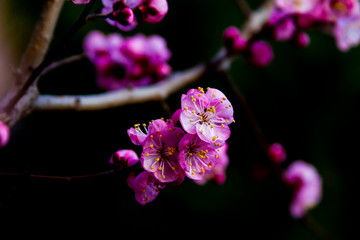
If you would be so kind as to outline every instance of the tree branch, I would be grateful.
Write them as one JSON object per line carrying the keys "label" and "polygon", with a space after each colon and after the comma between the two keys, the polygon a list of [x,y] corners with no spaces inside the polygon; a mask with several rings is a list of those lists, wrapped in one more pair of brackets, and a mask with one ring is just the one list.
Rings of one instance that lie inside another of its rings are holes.
{"label": "tree branch", "polygon": [[0,120],[10,125],[14,124],[19,118],[32,111],[31,107],[33,102],[38,96],[36,86],[33,85],[33,81],[35,80],[34,73],[42,72],[39,68],[45,57],[52,39],[54,30],[62,7],[64,3],[64,0],[46,0],[43,9],[32,36],[22,57],[19,68],[17,70],[16,78],[4,99],[2,100],[0,108]]}
{"label": "tree branch", "polygon": [[172,93],[193,82],[206,72],[206,65],[202,64],[188,70],[176,73],[167,79],[154,85],[139,87],[132,89],[124,89],[116,91],[90,95],[82,95],[74,96],[68,95],[62,96],[44,95],[40,95],[35,102],[34,106],[35,110],[76,110],[80,111],[93,110],[98,110],[116,107],[128,104],[141,103],[149,101],[156,101],[165,99]]}
{"label": "tree branch", "polygon": [[[209,69],[210,69],[207,64],[201,64],[190,69],[174,73],[170,77],[159,83],[153,85],[131,89],[126,89],[98,94],[88,95],[66,95],[62,96],[46,95],[40,95],[34,103],[35,110],[75,110],[79,111],[98,110],[106,109],[130,104],[141,103],[149,101],[154,101],[163,100],[173,93],[197,80],[201,76]],[[252,13],[245,24],[242,33],[249,39],[260,31],[267,20],[273,6],[273,0],[268,0],[260,9]],[[218,54],[210,63],[212,67],[219,68],[228,68],[230,59],[225,57],[224,49],[221,49]]]}

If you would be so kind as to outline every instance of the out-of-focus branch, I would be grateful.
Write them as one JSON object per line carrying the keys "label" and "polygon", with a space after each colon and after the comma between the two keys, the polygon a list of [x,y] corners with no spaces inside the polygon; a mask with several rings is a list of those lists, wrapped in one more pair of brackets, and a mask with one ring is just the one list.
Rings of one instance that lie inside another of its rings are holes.
{"label": "out-of-focus branch", "polygon": [[243,36],[248,39],[255,34],[256,34],[261,31],[262,28],[265,23],[268,19],[274,6],[274,0],[267,0],[262,7],[252,12],[241,31]]}
{"label": "out-of-focus branch", "polygon": [[[159,83],[153,85],[131,89],[121,90],[99,94],[87,95],[76,95],[57,96],[51,95],[40,95],[34,103],[34,108],[37,110],[76,110],[80,111],[105,109],[130,104],[161,100],[165,99],[171,94],[195,81],[209,69],[214,70],[214,68],[220,68],[226,65],[231,59],[225,57],[223,48],[214,60],[210,61],[212,67],[209,68],[207,64],[200,64],[190,69],[174,73],[170,77]],[[267,20],[273,6],[273,0],[268,0],[261,8],[251,14],[244,26],[242,33],[249,39],[255,34],[259,32]]]}
{"label": "out-of-focus branch", "polygon": [[23,55],[18,69],[16,70],[15,79],[7,94],[0,104],[0,120],[10,125],[14,124],[17,120],[27,113],[31,111],[32,104],[37,95],[37,88],[32,84],[34,79],[32,77],[43,61],[47,52],[52,39],[54,30],[62,7],[64,3],[64,0],[48,0],[44,2],[44,6],[42,12],[34,30],[33,34]]}
{"label": "out-of-focus branch", "polygon": [[27,80],[34,69],[39,66],[44,59],[49,47],[53,34],[64,0],[48,0],[44,2],[44,7],[41,15],[38,21],[28,46],[23,55],[18,69],[20,76],[16,81],[16,85],[23,84]]}
{"label": "out-of-focus branch", "polygon": [[236,0],[236,2],[240,9],[242,11],[246,18],[247,18],[251,15],[252,11],[248,4],[246,0]]}

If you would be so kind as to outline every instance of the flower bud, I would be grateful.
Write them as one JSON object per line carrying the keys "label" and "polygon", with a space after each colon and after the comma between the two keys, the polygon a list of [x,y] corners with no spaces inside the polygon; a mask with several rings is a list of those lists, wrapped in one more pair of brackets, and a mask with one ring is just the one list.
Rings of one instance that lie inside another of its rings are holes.
{"label": "flower bud", "polygon": [[247,45],[247,41],[241,34],[238,28],[237,28],[233,26],[229,26],[224,32],[223,36],[224,44],[228,52],[231,53],[239,54],[245,49]]}
{"label": "flower bud", "polygon": [[264,67],[268,65],[273,59],[273,52],[271,46],[271,45],[266,42],[262,41],[255,41],[250,47],[250,54],[251,54],[250,58],[250,62],[255,65],[260,67]]}
{"label": "flower bud", "polygon": [[132,150],[122,149],[123,150],[119,150],[112,155],[109,162],[111,164],[118,168],[122,169],[128,167],[130,167],[136,164],[139,160],[139,159],[136,153]]}
{"label": "flower bud", "polygon": [[272,161],[276,163],[280,163],[284,161],[286,158],[286,152],[284,148],[281,144],[277,143],[274,143],[269,146],[269,154],[271,158]]}

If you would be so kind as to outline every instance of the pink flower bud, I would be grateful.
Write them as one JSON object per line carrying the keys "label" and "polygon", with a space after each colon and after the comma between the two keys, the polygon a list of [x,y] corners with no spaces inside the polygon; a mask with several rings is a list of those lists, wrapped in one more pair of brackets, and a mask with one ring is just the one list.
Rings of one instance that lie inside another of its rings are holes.
{"label": "pink flower bud", "polygon": [[284,148],[281,144],[277,143],[274,143],[269,146],[269,154],[271,158],[272,161],[276,163],[280,163],[284,161],[286,158],[286,152]]}
{"label": "pink flower bud", "polygon": [[238,28],[237,28],[233,26],[229,26],[224,32],[223,36],[224,44],[228,52],[231,53],[239,54],[245,49],[247,45],[247,41],[241,34]]}
{"label": "pink flower bud", "polygon": [[126,8],[116,11],[113,12],[113,20],[115,20],[119,23],[124,26],[128,26],[132,24],[133,23],[135,19],[133,11],[129,8]]}
{"label": "pink flower bud", "polygon": [[150,23],[156,23],[160,22],[167,13],[168,11],[168,7],[167,0],[149,0],[147,12],[148,12],[148,14],[144,20]]}
{"label": "pink flower bud", "polygon": [[8,126],[1,121],[0,122],[0,147],[1,147],[5,146],[8,142],[10,137],[10,130]]}
{"label": "pink flower bud", "polygon": [[255,41],[250,47],[250,54],[251,54],[250,58],[250,62],[255,65],[260,67],[264,67],[268,65],[273,59],[273,54],[272,50],[271,45],[266,42],[262,41]]}
{"label": "pink flower bud", "polygon": [[133,166],[134,165],[139,161],[139,159],[136,153],[132,150],[129,150],[125,149],[123,150],[119,150],[112,155],[110,159],[109,163],[120,169]]}
{"label": "pink flower bud", "polygon": [[299,32],[301,33],[296,34],[295,41],[297,42],[295,42],[297,46],[302,48],[307,47],[310,43],[310,38],[308,34],[304,32]]}

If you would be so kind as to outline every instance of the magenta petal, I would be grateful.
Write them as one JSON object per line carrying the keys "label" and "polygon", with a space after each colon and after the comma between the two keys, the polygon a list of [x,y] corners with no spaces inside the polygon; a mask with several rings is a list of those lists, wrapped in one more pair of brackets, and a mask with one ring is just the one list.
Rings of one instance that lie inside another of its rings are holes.
{"label": "magenta petal", "polygon": [[210,88],[206,93],[206,95],[209,101],[209,106],[214,106],[215,108],[215,115],[220,118],[222,118],[228,120],[228,124],[232,123],[233,119],[233,116],[234,112],[232,106],[230,102],[222,92],[216,89]]}
{"label": "magenta petal", "polygon": [[145,147],[143,151],[141,157],[141,162],[144,169],[149,172],[156,172],[159,167],[160,163],[161,156],[157,153],[156,148],[152,147]]}
{"label": "magenta petal", "polygon": [[135,193],[135,197],[138,202],[143,205],[152,201],[156,198],[160,190],[164,188],[165,186],[154,179],[150,173],[146,172],[142,172],[134,179],[133,184],[133,189]]}
{"label": "magenta petal", "polygon": [[168,128],[168,124],[163,120],[162,119],[159,119],[155,120],[149,124],[148,129],[148,134],[150,134],[160,131],[162,131]]}
{"label": "magenta petal", "polygon": [[201,140],[196,134],[192,135],[193,134],[187,134],[182,139],[179,144],[179,152],[180,150],[179,158],[180,166],[184,169],[186,176],[194,180],[202,180],[207,172],[209,172],[212,168],[216,166],[217,160],[219,157],[218,152],[214,149],[207,143]]}
{"label": "magenta petal", "polygon": [[[222,120],[216,120],[220,122],[220,123],[215,123],[215,121],[208,125],[206,124],[197,124],[196,127],[196,131],[199,137],[204,141],[209,143],[213,143],[220,144],[221,147],[230,136],[231,132],[229,126],[225,124],[224,123],[226,122]],[[221,122],[225,122],[223,123],[221,123]]]}
{"label": "magenta petal", "polygon": [[144,133],[140,130],[134,129],[136,128],[131,127],[131,128],[127,130],[128,136],[129,136],[132,143],[136,145],[142,145],[145,140],[145,139],[147,136],[148,135]]}
{"label": "magenta petal", "polygon": [[199,116],[193,113],[189,110],[183,110],[180,115],[180,121],[182,126],[187,133],[194,134],[196,133],[196,123],[198,122],[199,118]]}

